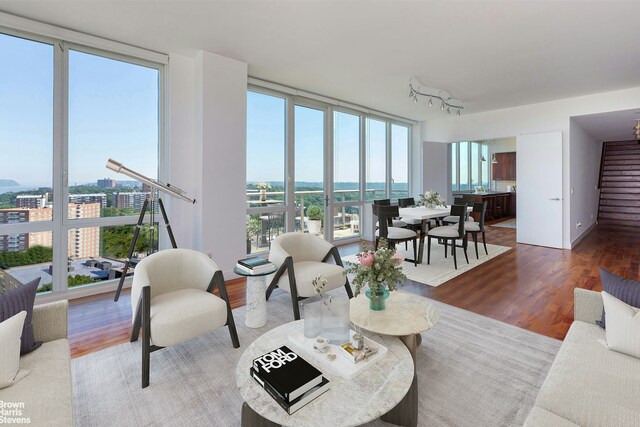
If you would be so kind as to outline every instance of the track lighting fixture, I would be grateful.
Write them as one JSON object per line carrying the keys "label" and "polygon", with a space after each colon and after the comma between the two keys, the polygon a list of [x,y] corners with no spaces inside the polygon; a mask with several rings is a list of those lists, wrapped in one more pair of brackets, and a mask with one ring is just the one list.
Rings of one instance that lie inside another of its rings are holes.
{"label": "track lighting fixture", "polygon": [[461,111],[464,107],[457,101],[456,101],[445,91],[433,88],[427,88],[418,84],[414,87],[412,78],[409,85],[410,89],[409,96],[415,103],[418,103],[418,96],[428,97],[428,106],[432,108],[434,99],[441,101],[440,110],[444,111],[446,109],[447,113],[450,114],[453,107],[455,113],[459,116],[461,115]]}

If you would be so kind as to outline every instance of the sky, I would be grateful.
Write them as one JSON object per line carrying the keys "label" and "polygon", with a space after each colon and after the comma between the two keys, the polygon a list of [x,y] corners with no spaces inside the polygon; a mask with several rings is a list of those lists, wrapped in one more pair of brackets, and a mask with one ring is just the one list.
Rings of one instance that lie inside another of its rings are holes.
{"label": "sky", "polygon": [[[100,178],[129,179],[104,168],[108,159],[113,158],[131,169],[157,179],[158,159],[159,70],[74,50],[69,50],[68,120],[68,185],[94,183]],[[0,179],[13,179],[23,186],[52,186],[53,178],[54,128],[54,46],[0,33]],[[247,146],[247,181],[285,182],[285,100],[249,91],[248,95]],[[297,105],[294,110],[295,148],[295,179],[299,182],[323,182],[324,111]],[[334,116],[334,182],[359,182],[359,116],[337,112]],[[385,122],[367,119],[367,182],[385,182]],[[392,143],[393,179],[407,182],[407,128],[392,125],[392,140],[405,141],[404,145]]]}
{"label": "sky", "polygon": [[[69,184],[94,183],[98,179],[107,177],[120,180],[130,179],[110,171],[104,168],[108,158],[112,158],[135,170],[153,178],[157,178],[158,160],[158,111],[159,71],[154,69],[72,50],[69,53],[69,119],[68,123],[69,141]],[[53,80],[54,46],[1,34],[0,36],[0,151],[0,178],[16,180],[21,186],[52,186],[53,146]]]}
{"label": "sky", "polygon": [[[286,105],[284,99],[250,91],[247,98],[247,182],[285,182],[285,149]],[[295,181],[300,182],[322,182],[324,167],[324,111],[317,109],[296,105],[294,109],[294,133]],[[357,184],[359,180],[359,156],[360,122],[359,116],[341,112],[334,112],[334,182],[348,182]],[[366,176],[368,182],[384,182],[386,178],[385,162],[386,156],[386,122],[370,119],[366,121],[367,131],[367,165]],[[408,178],[408,127],[392,125],[392,173],[395,181],[406,183]]]}

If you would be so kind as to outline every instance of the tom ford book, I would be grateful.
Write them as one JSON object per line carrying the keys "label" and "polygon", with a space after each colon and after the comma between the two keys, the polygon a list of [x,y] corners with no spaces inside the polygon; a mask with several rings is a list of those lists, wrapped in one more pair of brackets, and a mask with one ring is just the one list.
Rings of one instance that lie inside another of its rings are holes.
{"label": "tom ford book", "polygon": [[252,367],[250,370],[250,374],[285,411],[290,415],[321,395],[330,389],[330,381],[324,377],[321,377],[321,382],[290,402],[285,401],[280,394],[275,391],[272,386],[262,379],[260,377]]}
{"label": "tom ford book", "polygon": [[269,384],[282,398],[285,402],[291,402],[309,390],[322,382],[322,373],[286,346],[282,346],[253,360],[253,368],[260,378]]}

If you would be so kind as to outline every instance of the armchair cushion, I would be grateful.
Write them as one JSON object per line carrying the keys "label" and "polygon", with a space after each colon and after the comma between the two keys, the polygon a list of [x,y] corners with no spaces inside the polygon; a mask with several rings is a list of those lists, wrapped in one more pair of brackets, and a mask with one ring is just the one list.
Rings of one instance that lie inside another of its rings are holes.
{"label": "armchair cushion", "polygon": [[[322,262],[310,261],[294,262],[294,270],[298,295],[300,297],[310,297],[317,294],[316,293],[311,282],[320,275],[327,280],[324,290],[327,291],[335,289],[345,285],[346,279],[343,273],[344,268],[334,264],[330,264]],[[280,278],[278,282],[278,287],[290,293],[289,282],[288,269]]]}
{"label": "armchair cushion", "polygon": [[322,261],[333,247],[332,245],[321,237],[299,232],[290,232],[278,236],[272,243],[269,260],[279,267],[283,264],[285,259],[289,256],[293,257],[293,262],[296,263],[303,261]]}
{"label": "armchair cushion", "polygon": [[225,301],[210,293],[197,289],[182,289],[164,293],[151,299],[151,320],[150,324],[152,344],[161,347],[171,346],[217,329],[225,325],[227,321],[227,309]]}

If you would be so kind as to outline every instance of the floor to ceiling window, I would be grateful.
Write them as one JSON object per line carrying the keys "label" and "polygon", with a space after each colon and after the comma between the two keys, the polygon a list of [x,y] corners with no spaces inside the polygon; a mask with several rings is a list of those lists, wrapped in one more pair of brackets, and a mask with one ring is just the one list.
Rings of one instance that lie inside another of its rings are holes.
{"label": "floor to ceiling window", "polygon": [[247,127],[247,253],[269,251],[272,240],[285,231],[300,231],[323,235],[331,241],[357,239],[360,235],[360,216],[365,202],[380,198],[406,197],[410,192],[409,183],[410,125],[335,106],[258,87],[251,87],[248,92]]}
{"label": "floor to ceiling window", "polygon": [[[160,136],[161,84],[163,65],[103,52],[57,40],[19,37],[8,32],[0,33],[0,56],[4,58],[0,73],[0,149],[3,154],[3,166],[0,172],[0,287],[11,287],[39,279],[39,292],[63,292],[70,288],[99,284],[119,278],[132,240],[136,221],[150,189],[104,168],[108,159],[112,158],[151,178],[158,178]],[[141,257],[158,247],[157,227],[144,224],[134,255]]]}
{"label": "floor to ceiling window", "polygon": [[475,191],[476,187],[482,187],[488,190],[490,181],[489,162],[490,164],[488,145],[481,141],[465,141],[450,144],[451,156],[451,169],[452,171],[451,184],[452,191],[456,192]]}

